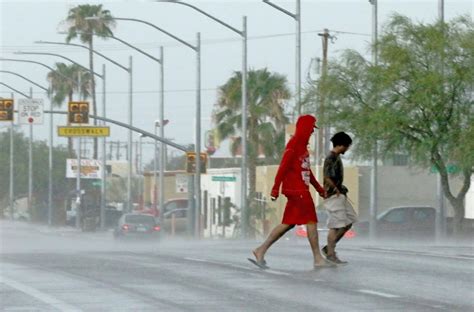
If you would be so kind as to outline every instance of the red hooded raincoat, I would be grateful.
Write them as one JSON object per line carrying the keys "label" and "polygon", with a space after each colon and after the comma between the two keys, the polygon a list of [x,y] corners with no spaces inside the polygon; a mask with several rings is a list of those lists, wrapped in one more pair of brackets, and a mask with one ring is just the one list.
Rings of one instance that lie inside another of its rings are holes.
{"label": "red hooded raincoat", "polygon": [[309,191],[309,185],[312,184],[320,195],[324,196],[325,192],[323,187],[318,183],[310,168],[310,159],[307,147],[309,140],[316,122],[316,118],[310,115],[303,115],[297,120],[295,134],[290,140],[287,145],[276,176],[274,185],[271,194],[273,197],[277,197],[282,183],[282,192],[288,199],[282,222],[284,224],[300,224],[317,223],[317,219],[316,212],[313,200]]}

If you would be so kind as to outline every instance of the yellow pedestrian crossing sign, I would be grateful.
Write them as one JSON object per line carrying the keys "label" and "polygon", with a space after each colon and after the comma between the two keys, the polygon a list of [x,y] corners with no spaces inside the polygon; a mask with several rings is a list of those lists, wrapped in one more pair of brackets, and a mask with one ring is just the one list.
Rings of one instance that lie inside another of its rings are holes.
{"label": "yellow pedestrian crossing sign", "polygon": [[110,136],[110,127],[104,127],[82,126],[58,126],[58,136],[67,137],[106,137]]}

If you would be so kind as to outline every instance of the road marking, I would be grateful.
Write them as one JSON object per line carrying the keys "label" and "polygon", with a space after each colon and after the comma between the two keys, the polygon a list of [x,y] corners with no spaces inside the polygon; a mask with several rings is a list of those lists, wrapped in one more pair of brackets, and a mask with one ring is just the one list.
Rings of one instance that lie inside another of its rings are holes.
{"label": "road marking", "polygon": [[212,262],[204,259],[201,259],[188,257],[183,258],[186,260],[199,262],[203,262],[207,263],[206,262],[210,263]]}
{"label": "road marking", "polygon": [[401,296],[386,293],[370,290],[362,289],[357,290],[362,293],[374,295],[387,298],[398,298]]}
{"label": "road marking", "polygon": [[[254,272],[256,270],[254,269],[250,269],[249,267],[235,264],[227,262],[220,262],[203,259],[197,258],[186,257],[185,260],[214,264],[220,265],[224,265],[233,267],[250,271]],[[287,276],[291,275],[291,274],[284,272],[279,271],[270,269],[265,269],[264,272],[276,275]]]}
{"label": "road marking", "polygon": [[83,311],[61,300],[51,296],[37,289],[31,287],[19,282],[10,279],[2,276],[0,282],[5,284],[22,292],[43,302],[50,305],[55,308],[59,309],[61,311],[76,312]]}
{"label": "road marking", "polygon": [[370,251],[369,252],[391,253],[396,253],[394,254],[421,256],[434,257],[450,259],[451,259],[474,260],[474,258],[472,257],[461,255],[444,255],[425,252],[420,252],[404,250],[388,249],[363,248],[362,248],[358,250]]}
{"label": "road marking", "polygon": [[265,272],[277,275],[287,276],[291,275],[290,273],[278,271],[270,269],[266,269],[268,270],[265,270]]}

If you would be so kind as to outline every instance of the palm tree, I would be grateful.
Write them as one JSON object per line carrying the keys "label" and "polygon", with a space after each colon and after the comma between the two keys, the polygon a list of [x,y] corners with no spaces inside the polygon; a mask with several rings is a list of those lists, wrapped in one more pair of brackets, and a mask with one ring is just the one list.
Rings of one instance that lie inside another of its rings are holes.
{"label": "palm tree", "polygon": [[[247,131],[248,153],[249,183],[249,207],[254,208],[253,200],[255,196],[256,184],[256,168],[260,154],[264,153],[266,162],[274,162],[278,160],[285,144],[285,124],[289,121],[284,113],[284,101],[290,99],[290,94],[286,77],[277,73],[271,73],[266,68],[258,70],[249,70],[248,75],[248,108]],[[234,138],[231,149],[234,157],[240,147],[241,139],[240,135],[242,126],[241,103],[242,94],[241,92],[242,76],[241,72],[236,72],[224,85],[219,88],[219,95],[214,116],[220,139]]]}
{"label": "palm tree", "polygon": [[[91,77],[90,73],[79,66],[75,64],[67,65],[63,63],[56,63],[56,69],[48,73],[47,78],[49,81],[51,86],[50,95],[54,105],[60,108],[64,103],[66,99],[69,102],[73,100],[73,94],[78,93],[78,94],[77,99],[78,100],[90,97],[91,91]],[[68,146],[69,156],[73,157],[72,146],[72,141],[70,137],[68,140]],[[79,90],[78,86],[79,76],[81,81],[80,92],[79,94],[78,91]],[[69,79],[65,79],[66,76]]]}
{"label": "palm tree", "polygon": [[[69,42],[73,39],[79,37],[80,41],[89,45],[89,67],[91,72],[94,72],[93,53],[93,36],[95,35],[104,39],[113,34],[111,30],[115,25],[115,22],[109,10],[104,10],[102,5],[87,5],[79,5],[69,10],[66,22],[68,25],[68,35],[65,41]],[[94,76],[91,77],[92,89],[92,106],[94,115],[97,115],[96,95],[95,88],[95,81]],[[97,152],[98,148],[97,137],[94,140],[94,147],[93,158],[97,160]],[[87,20],[86,17],[96,17],[99,19]],[[98,123],[94,118],[94,126]]]}

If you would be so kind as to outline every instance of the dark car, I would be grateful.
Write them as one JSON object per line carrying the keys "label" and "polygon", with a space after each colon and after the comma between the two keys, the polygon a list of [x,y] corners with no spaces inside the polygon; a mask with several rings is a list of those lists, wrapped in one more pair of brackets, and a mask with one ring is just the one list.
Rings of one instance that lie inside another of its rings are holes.
{"label": "dark car", "polygon": [[161,228],[155,219],[153,215],[136,213],[129,213],[123,215],[119,220],[114,230],[114,237],[117,238],[131,237],[142,238],[159,238],[160,234]]}
{"label": "dark car", "polygon": [[[427,206],[406,206],[402,207],[394,207],[380,214],[376,219],[376,225],[377,237],[390,238],[388,239],[407,238],[429,238],[434,237],[435,233],[436,217],[436,212],[435,208]],[[368,235],[369,231],[369,221],[363,221],[355,224],[354,227],[356,233],[360,235]]]}

